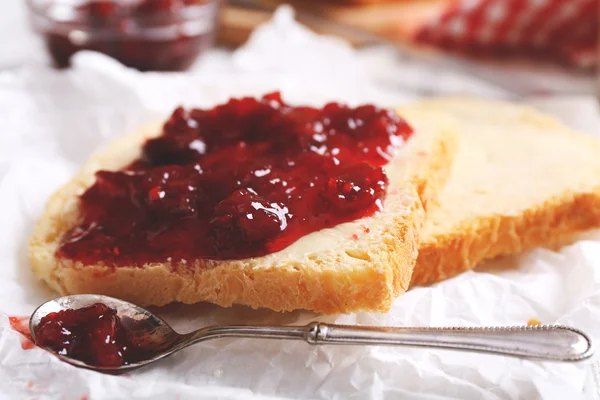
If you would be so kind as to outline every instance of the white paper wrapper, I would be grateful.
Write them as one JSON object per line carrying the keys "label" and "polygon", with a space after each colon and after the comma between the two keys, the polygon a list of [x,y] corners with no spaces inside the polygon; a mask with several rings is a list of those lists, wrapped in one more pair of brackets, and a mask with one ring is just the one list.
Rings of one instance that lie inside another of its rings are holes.
{"label": "white paper wrapper", "polygon": [[[151,366],[122,376],[111,376],[75,368],[40,349],[22,350],[20,335],[10,328],[7,315],[28,315],[37,305],[56,296],[35,279],[26,258],[26,240],[49,195],[76,172],[79,165],[98,147],[154,117],[166,115],[178,104],[209,106],[238,95],[259,95],[279,88],[290,102],[320,104],[328,100],[343,100],[351,103],[374,102],[387,106],[414,99],[417,93],[384,91],[380,81],[373,87],[373,71],[348,46],[336,40],[316,37],[291,21],[289,10],[283,9],[272,23],[260,29],[246,47],[230,58],[222,55],[204,60],[192,74],[141,74],[127,69],[100,54],[84,53],[77,56],[73,70],[62,72],[35,67],[0,73],[0,382],[0,394],[7,398],[81,399],[324,398],[446,398],[469,399],[548,398],[573,399],[593,396],[595,390],[591,363],[567,364],[536,362],[480,354],[390,347],[310,346],[305,343],[233,339],[220,339],[199,344]],[[524,324],[531,318],[579,327],[600,339],[600,241],[593,235],[559,252],[538,249],[514,258],[507,258],[432,287],[414,289],[396,301],[390,314],[355,314],[323,319],[347,324],[411,326],[484,325]],[[302,324],[319,317],[306,312],[281,314],[239,307],[224,309],[206,304],[174,305],[155,310],[182,332],[206,325],[232,323]],[[598,125],[587,98],[575,102],[535,100],[548,111],[578,104],[575,109],[591,111],[576,120]],[[499,91],[469,77],[452,76],[453,82],[473,93],[496,96]],[[418,78],[425,72],[410,66],[397,72],[407,81]],[[445,81],[430,82],[431,92]]]}

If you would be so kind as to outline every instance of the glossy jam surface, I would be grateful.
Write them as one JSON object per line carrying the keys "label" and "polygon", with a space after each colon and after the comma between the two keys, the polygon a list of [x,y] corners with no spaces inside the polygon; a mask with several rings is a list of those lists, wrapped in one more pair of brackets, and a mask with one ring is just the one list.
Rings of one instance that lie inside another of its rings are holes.
{"label": "glossy jam surface", "polygon": [[107,367],[115,367],[150,358],[154,352],[144,348],[143,342],[140,337],[134,335],[125,328],[115,310],[101,303],[97,303],[84,308],[64,310],[44,316],[35,329],[36,345],[53,351],[58,354],[82,361],[89,365]]}
{"label": "glossy jam surface", "polygon": [[230,100],[227,104],[208,110],[178,108],[165,124],[161,135],[146,142],[139,159],[123,170],[116,172],[99,171],[96,176],[96,183],[82,195],[80,205],[84,220],[66,235],[58,251],[60,256],[81,261],[85,264],[103,262],[109,265],[136,265],[153,262],[186,262],[197,258],[238,259],[265,255],[285,248],[306,234],[376,213],[382,208],[388,181],[383,168],[394,152],[412,133],[411,128],[393,112],[369,105],[351,108],[335,103],[328,104],[324,108],[292,107],[283,103],[277,92],[259,99],[247,98]]}
{"label": "glossy jam surface", "polygon": [[[73,7],[68,14],[70,19],[54,19],[51,15],[58,15],[54,8],[62,7],[48,0],[49,6],[36,12],[48,16],[52,22],[43,26],[44,38],[49,51],[56,65],[61,68],[69,66],[71,56],[79,50],[92,50],[107,54],[129,66],[141,70],[175,71],[184,70],[192,64],[200,53],[212,45],[218,12],[218,2],[210,0],[119,0],[83,1]],[[63,11],[62,18],[66,18]]]}

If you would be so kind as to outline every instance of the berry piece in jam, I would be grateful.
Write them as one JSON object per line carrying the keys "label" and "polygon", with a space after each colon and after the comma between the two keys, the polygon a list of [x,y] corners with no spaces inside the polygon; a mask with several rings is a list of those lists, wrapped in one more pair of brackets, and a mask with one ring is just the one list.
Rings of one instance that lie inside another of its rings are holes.
{"label": "berry piece in jam", "polygon": [[385,174],[381,168],[375,167],[367,163],[360,163],[341,170],[338,175],[329,179],[325,190],[323,196],[327,202],[331,205],[332,212],[336,212],[345,213],[367,209],[370,207],[375,207],[379,208],[382,204],[376,200],[382,199],[385,193],[387,180]]}
{"label": "berry piece in jam", "polygon": [[125,328],[115,310],[101,303],[97,303],[84,308],[64,310],[49,314],[42,318],[35,330],[36,345],[53,351],[58,354],[82,361],[89,365],[105,367],[116,367],[144,359],[149,358],[152,352],[140,346],[139,340]]}
{"label": "berry piece in jam", "polygon": [[259,196],[251,189],[240,189],[235,191],[215,207],[214,217],[210,222],[211,229],[216,249],[223,254],[232,251],[235,257],[236,245],[241,243],[247,246],[253,246],[264,245],[266,241],[274,237],[287,227],[286,214],[288,210],[275,203],[270,204],[264,199]]}
{"label": "berry piece in jam", "polygon": [[81,223],[64,236],[57,255],[90,264],[101,263],[118,267],[177,260],[214,259],[239,259],[261,256],[284,249],[304,235],[373,214],[381,210],[389,181],[383,167],[393,157],[394,153],[412,134],[412,129],[394,112],[369,105],[353,108],[332,102],[323,108],[295,107],[285,104],[278,93],[271,93],[259,99],[249,98],[234,99],[211,109],[176,109],[164,125],[162,134],[145,142],[140,158],[118,172],[98,171],[95,183],[80,198]]}

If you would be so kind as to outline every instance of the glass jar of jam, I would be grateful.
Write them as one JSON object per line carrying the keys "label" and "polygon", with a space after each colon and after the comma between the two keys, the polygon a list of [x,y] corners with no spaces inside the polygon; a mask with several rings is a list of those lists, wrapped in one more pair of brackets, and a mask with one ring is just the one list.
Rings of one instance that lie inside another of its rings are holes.
{"label": "glass jar of jam", "polygon": [[220,8],[220,0],[27,0],[31,21],[35,30],[41,33],[56,66],[60,68],[68,67],[72,55],[80,50],[92,50],[104,53],[131,67],[144,71],[179,71],[187,69],[201,53],[213,44]]}

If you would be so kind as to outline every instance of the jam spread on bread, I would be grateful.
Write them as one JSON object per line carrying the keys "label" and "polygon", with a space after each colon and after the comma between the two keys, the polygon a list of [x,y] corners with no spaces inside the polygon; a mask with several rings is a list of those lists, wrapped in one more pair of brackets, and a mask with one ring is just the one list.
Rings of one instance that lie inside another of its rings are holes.
{"label": "jam spread on bread", "polygon": [[35,329],[36,345],[51,350],[58,354],[82,361],[89,365],[105,367],[115,367],[150,358],[157,351],[145,335],[138,335],[127,328],[115,310],[101,303],[97,303],[84,308],[64,310],[57,312],[50,313],[42,318]]}
{"label": "jam spread on bread", "polygon": [[161,135],[145,141],[138,159],[120,171],[98,171],[95,182],[80,198],[81,222],[65,234],[57,255],[87,264],[129,266],[169,262],[185,264],[196,259],[241,259],[269,254],[283,249],[309,233],[374,214],[382,208],[388,182],[383,166],[391,159],[395,150],[412,135],[411,127],[392,111],[369,105],[353,108],[335,103],[326,104],[323,108],[293,107],[284,103],[277,92],[258,99],[251,98],[233,99],[227,103],[208,110],[177,108],[164,125]]}
{"label": "jam spread on bread", "polygon": [[128,66],[141,70],[177,71],[186,69],[193,63],[200,53],[211,45],[213,40],[213,30],[206,27],[216,24],[217,14],[217,4],[212,4],[207,0],[137,0],[121,2],[112,0],[93,0],[71,5],[49,3],[50,10],[40,10],[39,12],[48,16],[49,23],[45,23],[43,28],[47,47],[56,65],[61,68],[69,66],[71,56],[79,50],[92,50],[107,54]]}

